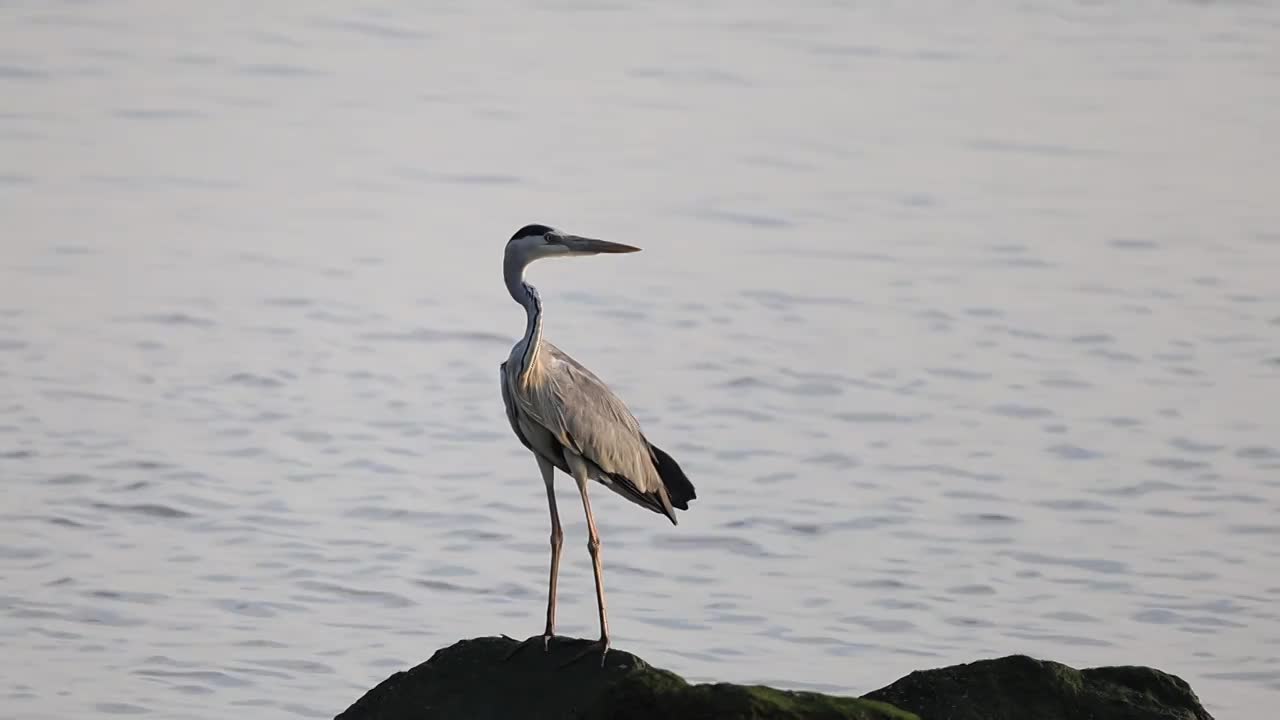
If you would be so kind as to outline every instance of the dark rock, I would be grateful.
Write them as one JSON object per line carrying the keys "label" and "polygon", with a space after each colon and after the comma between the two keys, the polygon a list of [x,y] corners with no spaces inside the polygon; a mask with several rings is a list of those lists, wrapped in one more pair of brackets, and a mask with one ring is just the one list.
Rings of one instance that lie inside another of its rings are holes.
{"label": "dark rock", "polygon": [[545,653],[538,640],[506,658],[520,643],[508,638],[490,637],[462,641],[439,651],[419,667],[392,675],[338,716],[338,720],[642,720],[853,720],[1212,720],[1186,683],[1177,677],[1146,667],[1113,667],[1078,670],[1056,663],[1015,656],[913,673],[860,699],[727,683],[692,685],[670,672],[652,667],[630,653],[612,650],[603,669],[596,649],[575,662],[568,662],[586,648],[586,641],[560,639]]}
{"label": "dark rock", "polygon": [[562,668],[586,646],[583,641],[563,640],[553,643],[549,653],[538,643],[530,644],[508,660],[503,660],[519,643],[508,638],[490,637],[462,641],[439,651],[422,665],[390,676],[337,717],[341,720],[607,720],[802,720],[913,720],[914,716],[877,701],[731,684],[691,685],[668,671],[653,668],[637,657],[622,651],[610,650],[605,668],[600,667],[598,650]]}
{"label": "dark rock", "polygon": [[1018,655],[931,670],[917,671],[863,697],[883,701],[918,714],[924,720],[1174,720],[1213,720],[1186,682],[1177,677],[1149,667],[1127,666],[1077,670],[1061,664]]}

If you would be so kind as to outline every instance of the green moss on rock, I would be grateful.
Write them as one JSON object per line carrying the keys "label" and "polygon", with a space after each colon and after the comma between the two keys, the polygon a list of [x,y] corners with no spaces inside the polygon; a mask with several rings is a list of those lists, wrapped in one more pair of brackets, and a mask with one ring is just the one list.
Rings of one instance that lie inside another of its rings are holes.
{"label": "green moss on rock", "polygon": [[587,720],[648,720],[654,718],[722,718],[794,720],[915,720],[915,715],[901,711],[887,703],[856,698],[780,690],[764,686],[721,683],[692,685],[665,671],[651,669],[624,678],[604,692],[583,717]]}

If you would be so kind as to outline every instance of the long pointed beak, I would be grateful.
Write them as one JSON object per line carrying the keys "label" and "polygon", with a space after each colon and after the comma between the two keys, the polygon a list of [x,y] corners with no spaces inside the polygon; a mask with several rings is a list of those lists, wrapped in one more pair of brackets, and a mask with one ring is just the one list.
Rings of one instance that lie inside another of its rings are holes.
{"label": "long pointed beak", "polygon": [[561,235],[559,239],[566,247],[577,253],[607,253],[612,254],[638,252],[641,248],[625,244],[571,235]]}

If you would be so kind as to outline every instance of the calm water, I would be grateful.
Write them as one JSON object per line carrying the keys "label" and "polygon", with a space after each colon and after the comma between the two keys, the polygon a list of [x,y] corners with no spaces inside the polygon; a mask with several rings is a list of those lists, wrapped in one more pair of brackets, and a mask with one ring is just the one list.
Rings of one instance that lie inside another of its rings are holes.
{"label": "calm water", "polygon": [[[27,719],[119,714],[174,718],[333,716],[377,681],[461,637],[541,630],[549,527],[538,469],[504,421],[496,371],[524,324],[500,282],[501,245],[516,227],[534,221],[645,247],[640,255],[543,263],[531,273],[548,307],[548,336],[608,380],[696,481],[700,498],[676,528],[602,490],[596,492],[616,645],[689,676],[865,693],[913,669],[1020,651],[1079,665],[1150,663],[1185,676],[1219,718],[1254,716],[1280,702],[1280,440],[1280,8],[1240,3],[1148,3],[1122,9],[1059,2],[902,4],[638,3],[443,4],[419,11],[348,3],[189,4],[0,2],[0,716]],[[560,629],[589,637],[595,632],[590,568],[572,483],[561,481],[567,531]]]}

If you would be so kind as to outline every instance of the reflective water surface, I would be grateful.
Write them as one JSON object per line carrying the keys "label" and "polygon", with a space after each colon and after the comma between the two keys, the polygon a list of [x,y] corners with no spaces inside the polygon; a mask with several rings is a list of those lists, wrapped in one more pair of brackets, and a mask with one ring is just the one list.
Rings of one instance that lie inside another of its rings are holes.
{"label": "reflective water surface", "polygon": [[[1149,663],[1184,676],[1218,717],[1250,717],[1280,701],[1280,149],[1280,9],[1247,3],[1171,3],[1118,8],[1066,3],[549,3],[386,5],[291,2],[264,4],[0,2],[0,644],[0,716],[43,719],[112,714],[178,718],[333,716],[374,683],[460,637],[541,630],[549,523],[537,467],[504,421],[496,371],[524,324],[500,282],[500,248],[515,228],[534,221],[644,247],[642,254],[542,263],[531,272],[548,309],[547,335],[606,379],[697,483],[699,498],[677,528],[601,489],[596,494],[615,644],[688,676],[865,693],[913,669],[1020,651],[1077,665]],[[561,583],[563,632],[595,633],[590,567],[572,482],[560,483],[568,539]]]}

